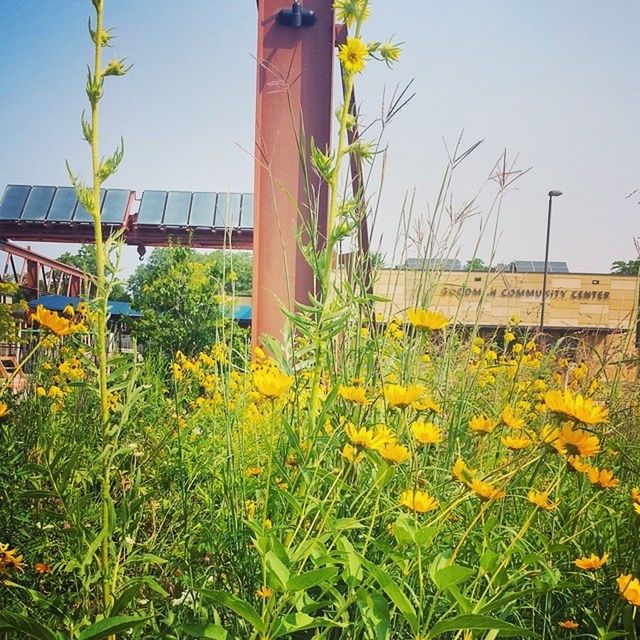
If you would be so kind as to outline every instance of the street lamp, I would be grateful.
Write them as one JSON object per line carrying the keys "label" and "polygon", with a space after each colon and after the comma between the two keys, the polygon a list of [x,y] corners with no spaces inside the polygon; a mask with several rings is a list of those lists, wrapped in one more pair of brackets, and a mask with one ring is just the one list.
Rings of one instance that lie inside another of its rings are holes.
{"label": "street lamp", "polygon": [[552,202],[553,198],[561,196],[562,192],[558,190],[551,190],[548,194],[549,198],[548,207],[548,214],[546,236],[546,242],[544,266],[543,279],[542,299],[540,321],[540,333],[544,333],[544,323],[546,296],[549,249]]}

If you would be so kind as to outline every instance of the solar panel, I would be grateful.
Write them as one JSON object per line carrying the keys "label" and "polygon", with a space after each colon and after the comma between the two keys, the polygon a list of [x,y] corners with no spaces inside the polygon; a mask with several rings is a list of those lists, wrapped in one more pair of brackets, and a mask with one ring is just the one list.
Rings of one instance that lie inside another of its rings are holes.
{"label": "solar panel", "polygon": [[423,269],[449,271],[462,271],[462,264],[460,260],[456,259],[434,258],[425,259],[417,258],[408,258],[405,263],[405,267],[412,269]]}
{"label": "solar panel", "polygon": [[124,189],[108,189],[102,205],[101,218],[104,224],[120,225],[123,224],[131,192]]}
{"label": "solar panel", "polygon": [[191,213],[189,221],[189,226],[194,227],[212,227],[215,213],[217,194],[213,192],[194,192],[192,197],[191,208]]}
{"label": "solar panel", "polygon": [[20,185],[8,185],[5,190],[0,206],[0,220],[7,220],[18,221],[21,216],[31,188],[30,186]]}
{"label": "solar panel", "polygon": [[240,216],[241,194],[237,193],[219,193],[217,200],[216,213],[213,224],[214,228],[231,228],[239,226]]}
{"label": "solar panel", "polygon": [[169,226],[186,226],[188,223],[192,196],[192,192],[182,191],[171,191],[168,194],[164,217],[163,224]]}
{"label": "solar panel", "polygon": [[253,229],[254,223],[253,194],[249,193],[242,194],[241,214],[239,227],[243,229]]}
{"label": "solar panel", "polygon": [[76,207],[78,203],[76,198],[75,191],[72,187],[58,187],[54,196],[49,210],[48,221],[61,222],[71,222]]}
{"label": "solar panel", "polygon": [[55,192],[55,187],[41,186],[34,186],[31,189],[24,208],[21,219],[23,221],[45,221]]}
{"label": "solar panel", "polygon": [[[519,260],[513,262],[514,267],[516,272],[527,273],[544,273],[545,267],[544,261],[523,261]],[[566,273],[570,272],[566,263],[567,262],[553,262],[549,261],[547,265],[547,272]]]}
{"label": "solar panel", "polygon": [[[85,223],[93,223],[93,219],[89,213],[84,206],[78,203],[73,220],[74,222]],[[100,208],[102,208],[106,193],[106,189],[100,189]]]}
{"label": "solar panel", "polygon": [[158,226],[162,224],[168,193],[165,191],[149,190],[151,191],[144,191],[137,219],[137,224],[150,225],[154,225]]}

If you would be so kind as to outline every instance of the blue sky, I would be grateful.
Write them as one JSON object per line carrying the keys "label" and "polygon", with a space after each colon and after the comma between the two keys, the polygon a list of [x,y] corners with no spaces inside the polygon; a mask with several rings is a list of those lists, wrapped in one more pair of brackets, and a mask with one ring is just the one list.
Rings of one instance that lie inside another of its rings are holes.
{"label": "blue sky", "polygon": [[[554,204],[550,258],[567,261],[574,271],[606,271],[614,259],[636,257],[633,238],[639,234],[640,197],[625,197],[640,186],[640,57],[636,51],[640,4],[635,0],[617,0],[609,4],[593,0],[474,0],[410,2],[374,0],[366,37],[377,40],[392,36],[404,43],[402,61],[392,70],[374,63],[357,84],[358,95],[365,119],[378,116],[383,92],[414,78],[416,97],[386,131],[389,148],[377,234],[387,255],[391,253],[405,195],[415,189],[415,216],[423,215],[434,202],[446,160],[443,141],[452,144],[463,129],[465,142],[485,141],[454,178],[453,206],[476,194],[503,149],[530,171],[505,198],[499,224],[497,260],[543,259],[547,192],[555,188],[565,192]],[[135,64],[128,78],[108,80],[102,111],[104,151],[111,150],[123,136],[126,157],[110,187],[252,191],[256,16],[255,0],[159,0],[152,2],[106,1],[106,23],[115,27],[114,57],[126,56]],[[79,119],[86,102],[83,83],[91,51],[86,26],[92,7],[90,1],[62,0],[55,2],[0,0],[0,110],[4,127],[0,140],[0,188],[9,183],[67,184],[64,159],[86,176],[89,154],[80,134]],[[491,199],[491,186],[478,197],[479,215],[471,219],[455,250],[466,259],[473,251],[480,221]],[[479,255],[488,258],[488,237],[480,243]],[[49,256],[65,249],[45,247]]]}

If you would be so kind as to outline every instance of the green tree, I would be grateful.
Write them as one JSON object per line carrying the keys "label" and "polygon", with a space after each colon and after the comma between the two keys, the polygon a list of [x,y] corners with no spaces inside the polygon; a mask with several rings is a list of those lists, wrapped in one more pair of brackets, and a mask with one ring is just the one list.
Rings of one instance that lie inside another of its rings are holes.
{"label": "green tree", "polygon": [[[60,255],[57,260],[91,275],[95,276],[97,272],[96,261],[96,248],[94,244],[83,244],[76,253],[66,252]],[[126,290],[125,283],[119,282],[115,282],[110,292],[109,299],[117,301],[129,301],[130,298]]]}
{"label": "green tree", "polygon": [[465,265],[463,269],[465,271],[489,271],[489,266],[485,264],[481,258],[475,257],[468,261]]}
{"label": "green tree", "polygon": [[640,271],[640,259],[635,260],[631,260],[627,261],[622,260],[616,261],[612,263],[611,272],[612,274],[625,275],[638,275]]}
{"label": "green tree", "polygon": [[223,330],[228,328],[230,321],[224,312],[224,299],[228,294],[248,293],[250,289],[250,258],[245,254],[232,255],[221,252],[198,254],[193,249],[182,247],[173,247],[154,250],[145,264],[139,266],[129,280],[129,289],[134,307],[142,313],[142,317],[135,321],[132,331],[148,350],[172,355],[179,350],[190,356],[221,339]]}

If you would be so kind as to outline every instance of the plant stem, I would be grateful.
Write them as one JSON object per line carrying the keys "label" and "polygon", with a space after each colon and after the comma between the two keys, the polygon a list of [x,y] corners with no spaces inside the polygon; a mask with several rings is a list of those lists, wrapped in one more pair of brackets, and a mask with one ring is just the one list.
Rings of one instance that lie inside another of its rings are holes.
{"label": "plant stem", "polygon": [[[96,251],[97,315],[96,326],[96,348],[98,363],[100,407],[100,420],[102,439],[101,520],[101,543],[100,560],[103,590],[103,608],[106,616],[112,605],[110,546],[110,508],[111,500],[110,487],[111,457],[110,453],[111,439],[109,432],[109,399],[107,383],[107,302],[108,294],[105,273],[105,251],[102,233],[100,205],[100,191],[101,185],[99,143],[99,94],[91,102],[91,137],[92,173],[92,213]],[[104,0],[93,0],[96,12],[96,29],[93,86],[100,87],[102,83],[102,65],[101,60]]]}

